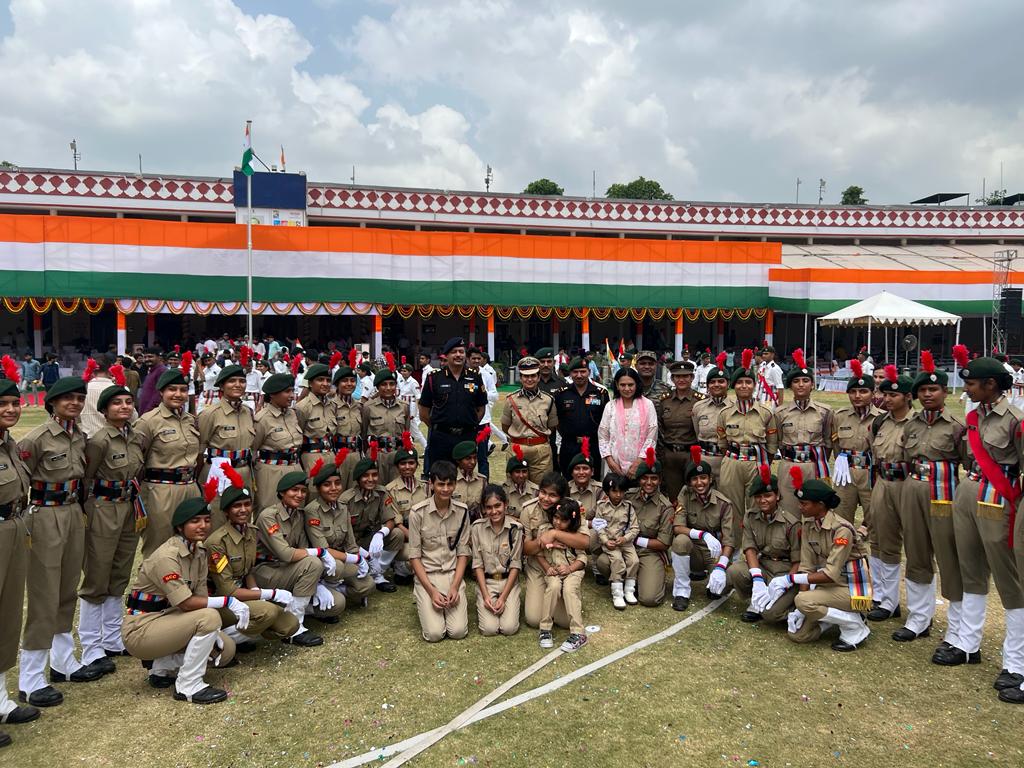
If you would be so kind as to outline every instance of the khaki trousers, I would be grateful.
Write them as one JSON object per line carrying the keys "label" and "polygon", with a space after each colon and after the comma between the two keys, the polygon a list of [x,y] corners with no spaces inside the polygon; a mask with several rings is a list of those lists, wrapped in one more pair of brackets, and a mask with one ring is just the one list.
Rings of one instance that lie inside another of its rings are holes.
{"label": "khaki trousers", "polygon": [[141,497],[147,513],[147,524],[141,534],[143,545],[143,556],[147,557],[163,544],[173,533],[171,522],[175,510],[181,502],[202,495],[197,483],[177,484],[144,482],[141,485]]}
{"label": "khaki trousers", "polygon": [[84,529],[82,509],[78,503],[49,507],[36,507],[28,519],[31,540],[27,578],[28,588],[28,602],[27,617],[22,645],[25,650],[49,650],[54,635],[71,632],[84,553]]}
{"label": "khaki trousers", "polygon": [[533,446],[525,445],[521,445],[524,457],[528,464],[528,479],[533,482],[539,485],[544,475],[552,471],[553,464],[552,459],[552,453],[549,443]]}
{"label": "khaki trousers", "polygon": [[[665,566],[666,562],[661,553],[644,548],[636,550],[638,561],[635,576],[637,581],[636,596],[639,603],[646,607],[656,607],[664,601],[666,577]],[[600,552],[594,561],[599,572],[611,580],[611,562],[604,552]]]}
{"label": "khaki trousers", "polygon": [[814,589],[799,592],[795,599],[795,607],[803,613],[806,617],[800,629],[795,633],[786,633],[790,640],[799,643],[813,642],[820,638],[822,630],[819,622],[824,618],[829,608],[851,612],[850,595],[848,585],[829,584],[831,585],[817,585]]}
{"label": "khaki trousers", "polygon": [[[464,580],[458,588],[459,599],[456,606],[439,611],[435,608],[427,591],[417,579],[414,585],[413,594],[423,638],[429,642],[439,642],[447,637],[451,639],[464,639],[468,633],[468,616]],[[454,579],[454,572],[448,573],[435,572],[427,574],[431,584],[443,594],[447,594]]]}
{"label": "khaki trousers", "polygon": [[555,616],[557,605],[562,604],[568,617],[569,629],[571,633],[584,634],[581,592],[581,587],[584,574],[584,570],[576,570],[565,576],[544,576],[545,589],[543,598],[542,615],[539,626],[540,630],[551,630],[555,622]]}
{"label": "khaki trousers", "polygon": [[125,616],[122,628],[122,637],[125,647],[132,656],[144,660],[152,660],[182,652],[194,636],[218,632],[224,647],[219,651],[221,667],[226,666],[235,655],[235,642],[223,632],[219,632],[222,626],[221,617],[217,609],[205,608],[186,612],[173,609],[165,612],[130,615]]}
{"label": "khaki trousers", "polygon": [[[745,560],[737,560],[729,565],[727,569],[727,583],[733,587],[741,598],[748,604],[752,596],[752,579],[749,568]],[[772,606],[761,614],[764,621],[774,623],[787,621],[788,613],[792,611],[798,588],[794,586],[785,591]],[[791,566],[788,562],[768,560],[760,560],[766,583],[773,577],[788,573]]]}
{"label": "khaki trousers", "polygon": [[[261,636],[268,640],[280,640],[293,636],[298,629],[299,625],[298,618],[284,610],[282,606],[268,601],[258,600],[245,602],[250,611],[250,620],[245,630],[238,630],[241,634],[252,637]],[[221,618],[223,627],[234,626],[237,622],[237,616],[231,611],[226,608],[216,609]]]}
{"label": "khaki trousers", "polygon": [[758,463],[754,461],[741,461],[727,456],[722,459],[721,468],[721,478],[719,490],[729,499],[733,506],[732,541],[722,541],[723,546],[730,545],[737,549],[741,546],[742,528],[742,521],[747,502],[747,495],[750,485],[758,475]]}
{"label": "khaki trousers", "polygon": [[108,596],[121,597],[127,589],[140,535],[136,532],[133,506],[130,501],[112,501],[103,499],[91,498],[85,504],[86,521],[85,526],[83,579],[79,592],[80,598],[99,605]]}
{"label": "khaki trousers", "polygon": [[834,486],[834,490],[840,499],[840,504],[834,512],[851,523],[855,523],[856,510],[858,505],[862,508],[862,521],[865,526],[870,527],[870,505],[872,489],[870,479],[870,469],[859,467],[850,467],[851,482],[843,486]]}
{"label": "khaki trousers", "polygon": [[662,457],[662,474],[665,493],[672,502],[676,501],[684,485],[684,473],[690,458],[689,451],[677,451],[665,450]]}
{"label": "khaki trousers", "polygon": [[902,558],[903,535],[900,511],[901,497],[905,480],[895,481],[878,478],[872,491],[870,509],[869,541],[872,555],[885,563],[892,565],[900,565]]}
{"label": "khaki trousers", "polygon": [[963,586],[953,524],[953,504],[933,505],[928,483],[911,477],[903,482],[900,510],[906,557],[905,573],[908,580],[921,584],[930,584],[934,575],[932,556],[938,564],[942,596],[949,601],[961,601],[963,594]]}
{"label": "khaki trousers", "polygon": [[[524,609],[524,616],[526,624],[533,628],[539,628],[545,612],[545,576],[530,558],[525,569],[526,579]],[[559,627],[568,628],[570,620],[563,601],[557,600],[553,610],[554,623]]]}
{"label": "khaki trousers", "polygon": [[635,578],[637,574],[639,563],[637,552],[632,544],[613,549],[606,549],[602,547],[600,557],[603,556],[607,562],[609,571],[608,575],[611,581],[622,581],[626,578]]}
{"label": "khaki trousers", "polygon": [[253,575],[259,588],[272,589],[276,588],[290,590],[295,597],[311,597],[323,573],[323,563],[318,557],[306,557],[295,562],[286,564],[265,562],[256,565],[253,569]]}
{"label": "khaki trousers", "polygon": [[[476,605],[479,631],[483,636],[492,636],[500,634],[506,636],[514,635],[518,632],[520,624],[521,591],[518,579],[509,592],[504,609],[501,614],[495,616],[485,605],[478,585]],[[505,587],[506,579],[486,579],[487,590],[492,599],[499,597]]]}
{"label": "khaki trousers", "polygon": [[290,472],[299,471],[303,468],[301,464],[293,464],[273,465],[257,461],[254,466],[253,474],[255,486],[255,504],[253,510],[254,517],[267,508],[274,505],[278,502],[277,485],[282,478]]}
{"label": "khaki trousers", "polygon": [[[693,541],[688,534],[676,534],[671,545],[671,551],[677,555],[690,557],[690,572],[697,573],[710,570],[717,563],[717,559],[712,558],[710,551],[702,541]],[[720,537],[720,532],[714,531],[709,531],[713,536]],[[724,547],[728,542],[722,542]]]}
{"label": "khaki trousers", "polygon": [[[979,482],[964,477],[958,486],[954,500],[953,523],[955,540],[964,592],[983,595],[988,593],[990,575],[995,583],[1004,609],[1024,609],[1024,593],[1019,576],[1017,559],[1008,545],[1009,523],[1009,504],[1004,501],[1003,510],[977,504]],[[1015,539],[1015,546],[1019,548],[1019,539]],[[1018,524],[1022,516],[1018,513]]]}
{"label": "khaki trousers", "polygon": [[0,618],[0,674],[11,668],[16,664],[22,627],[26,579],[28,568],[29,557],[27,528],[23,517],[0,521]]}

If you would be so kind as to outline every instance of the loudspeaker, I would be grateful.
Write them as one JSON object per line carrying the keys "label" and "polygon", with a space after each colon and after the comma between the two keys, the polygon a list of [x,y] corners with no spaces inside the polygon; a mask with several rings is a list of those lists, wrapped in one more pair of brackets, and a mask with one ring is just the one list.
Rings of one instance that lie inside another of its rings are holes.
{"label": "loudspeaker", "polygon": [[1020,328],[1024,322],[1024,316],[1022,316],[1022,296],[1024,289],[1018,288],[1003,288],[999,304],[999,324],[1001,328],[1007,330]]}

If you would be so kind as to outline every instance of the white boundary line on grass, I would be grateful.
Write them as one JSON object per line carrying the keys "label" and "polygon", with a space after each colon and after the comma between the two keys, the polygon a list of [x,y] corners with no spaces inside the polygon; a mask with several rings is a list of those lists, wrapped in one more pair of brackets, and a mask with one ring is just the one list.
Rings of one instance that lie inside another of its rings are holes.
{"label": "white boundary line on grass", "polygon": [[603,657],[566,675],[500,703],[491,706],[487,705],[559,656],[561,652],[556,650],[542,658],[488,694],[445,725],[378,749],[327,766],[327,768],[354,768],[397,755],[396,759],[389,762],[385,766],[400,766],[451,733],[552,692],[640,650],[668,638],[709,615],[724,603],[728,598],[726,594],[670,627]]}

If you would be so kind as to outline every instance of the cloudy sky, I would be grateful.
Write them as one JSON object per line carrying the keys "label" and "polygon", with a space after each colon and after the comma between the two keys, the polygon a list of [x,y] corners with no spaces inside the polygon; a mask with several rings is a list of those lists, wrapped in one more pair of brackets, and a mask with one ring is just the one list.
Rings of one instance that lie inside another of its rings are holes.
{"label": "cloudy sky", "polygon": [[0,13],[0,157],[23,166],[70,167],[69,140],[77,138],[84,169],[133,170],[141,152],[146,172],[224,176],[239,162],[244,120],[254,119],[255,149],[269,162],[285,147],[288,167],[319,181],[346,181],[355,169],[357,183],[482,190],[486,165],[494,167],[494,190],[515,191],[542,175],[560,182],[568,194],[589,195],[595,170],[599,196],[610,183],[645,175],[681,199],[790,202],[801,177],[800,201],[817,200],[818,178],[827,179],[825,202],[836,202],[843,187],[859,183],[874,203],[901,203],[935,191],[970,191],[973,197],[997,186],[1002,162],[1008,192],[1024,191],[1024,81],[1015,62],[1024,13],[1020,0],[788,0],[700,3],[675,0],[451,0],[11,0]]}

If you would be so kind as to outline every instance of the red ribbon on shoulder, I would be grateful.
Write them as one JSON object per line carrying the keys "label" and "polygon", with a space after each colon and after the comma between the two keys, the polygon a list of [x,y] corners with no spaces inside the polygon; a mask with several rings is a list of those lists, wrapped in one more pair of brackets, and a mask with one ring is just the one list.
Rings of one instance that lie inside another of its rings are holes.
{"label": "red ribbon on shoulder", "polygon": [[980,410],[976,409],[965,415],[968,428],[968,441],[975,459],[985,478],[999,494],[1009,502],[1010,509],[1009,518],[1008,546],[1013,549],[1014,530],[1016,514],[1016,504],[1019,499],[1021,491],[1019,484],[1011,482],[1000,466],[991,456],[985,447],[978,429]]}

